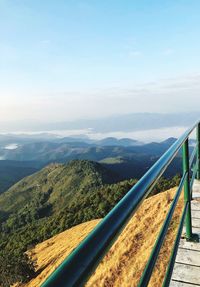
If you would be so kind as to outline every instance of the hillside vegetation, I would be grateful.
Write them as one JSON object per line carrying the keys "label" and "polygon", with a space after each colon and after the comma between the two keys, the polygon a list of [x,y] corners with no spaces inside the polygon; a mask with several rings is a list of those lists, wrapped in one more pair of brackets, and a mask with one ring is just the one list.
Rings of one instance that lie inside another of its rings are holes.
{"label": "hillside vegetation", "polygon": [[[117,177],[103,166],[101,164],[88,161],[78,160],[73,161],[68,164],[52,164],[33,175],[27,177],[16,184],[0,196],[0,286],[6,287],[17,281],[25,281],[35,275],[33,267],[24,253],[28,248],[78,224],[91,220],[104,217],[137,181],[136,179],[117,182]],[[162,179],[152,193],[158,193],[176,185],[179,181],[178,176],[171,180]]]}
{"label": "hillside vegetation", "polygon": [[[151,251],[155,241],[175,193],[176,188],[151,197],[145,201],[135,215],[130,221],[116,242],[105,257],[86,285],[88,287],[98,287],[103,286],[108,287],[136,287]],[[38,276],[24,285],[19,285],[25,287],[39,287],[55,269],[98,223],[101,220],[94,220],[89,222],[83,223],[65,231],[44,242],[37,245],[32,249],[28,251],[28,255],[35,265]],[[160,254],[159,259],[151,280],[149,286],[154,287],[160,287],[162,282],[169,258],[173,242],[177,229],[183,205],[183,197],[181,197],[177,207],[165,242]]]}
{"label": "hillside vegetation", "polygon": [[40,171],[24,179],[12,187],[4,194],[0,198],[0,210],[9,213],[9,214],[17,211],[27,203],[35,198],[44,197],[44,201],[48,203],[55,210],[60,210],[77,192],[82,193],[87,193],[90,189],[90,191],[95,188],[103,186],[103,184],[117,182],[117,176],[109,171],[101,165],[97,163],[88,161],[73,161],[68,164],[51,164]]}

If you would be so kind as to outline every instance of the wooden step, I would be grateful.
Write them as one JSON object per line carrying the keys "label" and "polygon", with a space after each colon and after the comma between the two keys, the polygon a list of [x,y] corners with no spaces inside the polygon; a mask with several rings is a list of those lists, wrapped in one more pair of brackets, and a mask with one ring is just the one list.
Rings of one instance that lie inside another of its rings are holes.
{"label": "wooden step", "polygon": [[178,263],[185,264],[189,265],[198,266],[200,267],[200,251],[188,249],[183,248],[179,248],[176,259],[177,264]]}
{"label": "wooden step", "polygon": [[[170,283],[170,287],[191,287],[200,286],[200,242],[187,242],[186,239],[182,238],[180,241],[175,264],[172,276],[172,279]],[[200,236],[200,181],[195,180],[195,185],[193,191],[193,199],[191,203],[192,217],[192,231]],[[185,233],[185,226],[183,229],[183,237]]]}
{"label": "wooden step", "polygon": [[176,281],[172,280],[170,284],[170,287],[199,287],[200,285],[193,284],[181,282],[180,281]]}
{"label": "wooden step", "polygon": [[176,263],[174,267],[173,274],[173,280],[185,283],[195,284],[200,286],[200,267],[198,266],[187,265],[178,263]]}

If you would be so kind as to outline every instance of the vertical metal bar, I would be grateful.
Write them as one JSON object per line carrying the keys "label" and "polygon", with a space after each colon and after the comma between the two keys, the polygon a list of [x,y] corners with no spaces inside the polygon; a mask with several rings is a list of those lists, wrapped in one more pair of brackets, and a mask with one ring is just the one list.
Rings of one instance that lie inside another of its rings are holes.
{"label": "vertical metal bar", "polygon": [[197,179],[200,180],[200,123],[198,123],[197,126],[196,131],[197,147]]}
{"label": "vertical metal bar", "polygon": [[186,239],[188,240],[192,240],[192,231],[191,212],[191,199],[190,186],[190,182],[189,163],[189,145],[188,138],[183,145],[183,173],[187,172],[187,177],[185,181],[184,188],[184,199],[186,204],[188,201],[188,206],[185,219],[186,231]]}
{"label": "vertical metal bar", "polygon": [[187,204],[188,206],[187,202],[184,207],[184,208],[181,219],[178,229],[177,235],[176,236],[175,241],[170,258],[170,259],[165,276],[162,287],[166,287],[170,286],[170,282],[173,271],[174,266],[177,253],[180,240],[183,227],[185,217],[187,210]]}

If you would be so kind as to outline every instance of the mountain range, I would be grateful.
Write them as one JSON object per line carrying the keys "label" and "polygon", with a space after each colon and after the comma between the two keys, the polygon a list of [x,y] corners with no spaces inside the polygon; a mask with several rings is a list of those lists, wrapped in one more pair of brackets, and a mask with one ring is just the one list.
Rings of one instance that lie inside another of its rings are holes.
{"label": "mountain range", "polygon": [[[24,177],[34,172],[51,163],[66,163],[74,159],[98,161],[105,167],[118,175],[118,180],[122,180],[132,178],[140,178],[152,165],[169,147],[177,139],[171,138],[159,143],[154,142],[147,144],[142,143],[132,139],[125,139],[107,138],[98,141],[94,141],[87,139],[69,137],[61,138],[47,134],[42,134],[34,136],[17,135],[6,135],[0,137],[0,168],[0,193],[4,192],[15,183]],[[170,170],[168,170],[166,176],[170,176],[180,172],[181,167],[180,162],[180,157],[177,157],[173,163]]]}

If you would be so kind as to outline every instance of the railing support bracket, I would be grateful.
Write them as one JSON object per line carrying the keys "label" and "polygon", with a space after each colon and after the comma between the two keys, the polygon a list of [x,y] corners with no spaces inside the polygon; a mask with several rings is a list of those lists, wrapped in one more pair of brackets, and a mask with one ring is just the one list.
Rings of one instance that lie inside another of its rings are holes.
{"label": "railing support bracket", "polygon": [[186,235],[185,238],[188,243],[189,242],[196,242],[196,243],[200,242],[199,235],[195,233],[194,232],[189,240]]}

